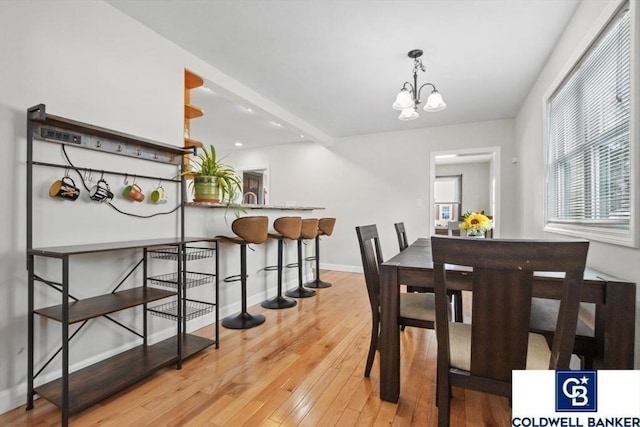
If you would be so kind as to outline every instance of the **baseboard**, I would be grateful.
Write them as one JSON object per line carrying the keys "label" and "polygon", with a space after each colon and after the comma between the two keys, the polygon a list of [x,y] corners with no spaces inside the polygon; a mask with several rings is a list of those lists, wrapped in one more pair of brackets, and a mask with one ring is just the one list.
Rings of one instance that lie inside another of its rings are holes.
{"label": "baseboard", "polygon": [[328,270],[345,272],[362,273],[363,273],[363,269],[362,266],[338,265],[340,264],[325,264],[321,263],[320,266],[321,270]]}

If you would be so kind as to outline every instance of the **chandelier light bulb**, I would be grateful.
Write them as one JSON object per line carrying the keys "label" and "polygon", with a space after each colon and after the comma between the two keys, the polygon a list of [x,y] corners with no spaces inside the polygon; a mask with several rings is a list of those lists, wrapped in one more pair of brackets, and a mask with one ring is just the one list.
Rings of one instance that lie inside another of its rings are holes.
{"label": "chandelier light bulb", "polygon": [[415,110],[414,108],[406,108],[408,109],[403,109],[399,117],[400,120],[404,121],[408,121],[413,120],[419,117],[419,115]]}
{"label": "chandelier light bulb", "polygon": [[435,112],[440,111],[446,108],[446,104],[443,100],[441,95],[438,91],[434,89],[428,98],[427,102],[424,107],[424,111],[431,112]]}
{"label": "chandelier light bulb", "polygon": [[414,106],[414,102],[412,98],[411,94],[407,89],[403,88],[398,94],[395,101],[392,106],[395,110],[403,110],[415,107]]}

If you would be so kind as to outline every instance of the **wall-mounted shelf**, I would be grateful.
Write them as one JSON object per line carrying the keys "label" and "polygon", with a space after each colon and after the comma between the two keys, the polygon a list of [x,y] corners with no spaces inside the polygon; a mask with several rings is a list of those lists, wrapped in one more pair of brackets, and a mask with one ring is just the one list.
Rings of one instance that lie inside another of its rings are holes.
{"label": "wall-mounted shelf", "polygon": [[190,71],[185,69],[185,88],[188,89],[192,89],[203,86],[204,82],[203,78],[196,74]]}
{"label": "wall-mounted shelf", "polygon": [[[203,78],[189,70],[185,69],[184,72],[184,147],[187,148],[195,149],[204,147],[204,143],[198,140],[192,138],[191,131],[191,120],[204,116],[204,111],[200,108],[191,104],[191,90],[203,86],[204,82]],[[186,169],[189,169],[190,165],[188,155],[184,159],[183,164]],[[186,179],[193,179],[187,176]]]}
{"label": "wall-mounted shelf", "polygon": [[204,115],[204,111],[200,108],[190,104],[185,104],[184,114],[186,119],[192,119],[200,117]]}

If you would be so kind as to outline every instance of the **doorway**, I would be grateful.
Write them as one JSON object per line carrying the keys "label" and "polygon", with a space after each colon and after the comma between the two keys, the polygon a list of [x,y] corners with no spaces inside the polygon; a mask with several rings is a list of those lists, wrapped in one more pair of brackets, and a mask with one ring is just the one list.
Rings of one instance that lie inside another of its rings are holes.
{"label": "doorway", "polygon": [[[499,238],[500,220],[500,147],[486,147],[480,148],[431,152],[430,157],[430,204],[429,215],[430,235],[436,234],[439,228],[445,227],[439,215],[442,211],[438,209],[439,201],[436,197],[437,187],[444,184],[437,184],[443,180],[438,180],[437,176],[450,175],[448,176],[465,175],[462,171],[466,171],[471,179],[460,178],[459,210],[456,212],[458,217],[467,211],[479,211],[484,210],[486,215],[492,216],[494,221],[494,236]],[[471,174],[479,171],[483,178],[479,179]],[[475,189],[469,189],[470,186],[482,186]],[[468,188],[462,188],[463,181]],[[452,212],[453,202],[448,210]],[[464,197],[465,191],[468,197]]]}

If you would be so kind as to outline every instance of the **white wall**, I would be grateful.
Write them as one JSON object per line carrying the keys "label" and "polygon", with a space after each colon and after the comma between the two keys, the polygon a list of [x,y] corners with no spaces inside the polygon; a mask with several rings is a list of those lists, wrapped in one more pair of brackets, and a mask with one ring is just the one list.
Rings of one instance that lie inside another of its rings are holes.
{"label": "white wall", "polygon": [[[269,165],[271,188],[270,203],[281,204],[293,200],[300,205],[325,206],[327,211],[314,211],[313,215],[337,217],[337,221],[333,236],[323,239],[321,260],[324,267],[356,271],[361,270],[361,261],[355,233],[355,225],[377,224],[383,245],[383,253],[387,259],[398,251],[393,223],[404,221],[410,240],[429,235],[429,200],[430,198],[429,170],[430,152],[436,151],[499,146],[503,152],[502,159],[511,159],[514,154],[513,135],[514,123],[511,119],[444,127],[357,136],[338,140],[334,146],[328,148],[308,143],[282,145],[258,150],[241,150],[233,152],[228,159],[234,164]],[[501,166],[503,182],[501,196],[503,200],[517,200],[516,193],[517,165],[503,162]],[[502,236],[516,236],[519,228],[517,221],[517,203],[506,203],[506,212],[499,213],[504,220],[501,224]]]}
{"label": "white wall", "polygon": [[[574,55],[576,50],[605,9],[618,1],[582,1],[575,14],[538,78],[516,118],[516,135],[521,172],[519,182],[520,210],[517,214],[521,217],[521,234],[526,237],[560,237],[544,231],[544,186],[545,180],[543,118],[543,96],[566,65],[568,59]],[[590,245],[588,262],[591,267],[626,280],[640,283],[640,250],[592,241]],[[640,366],[640,292],[637,291],[635,358],[636,367]]]}

